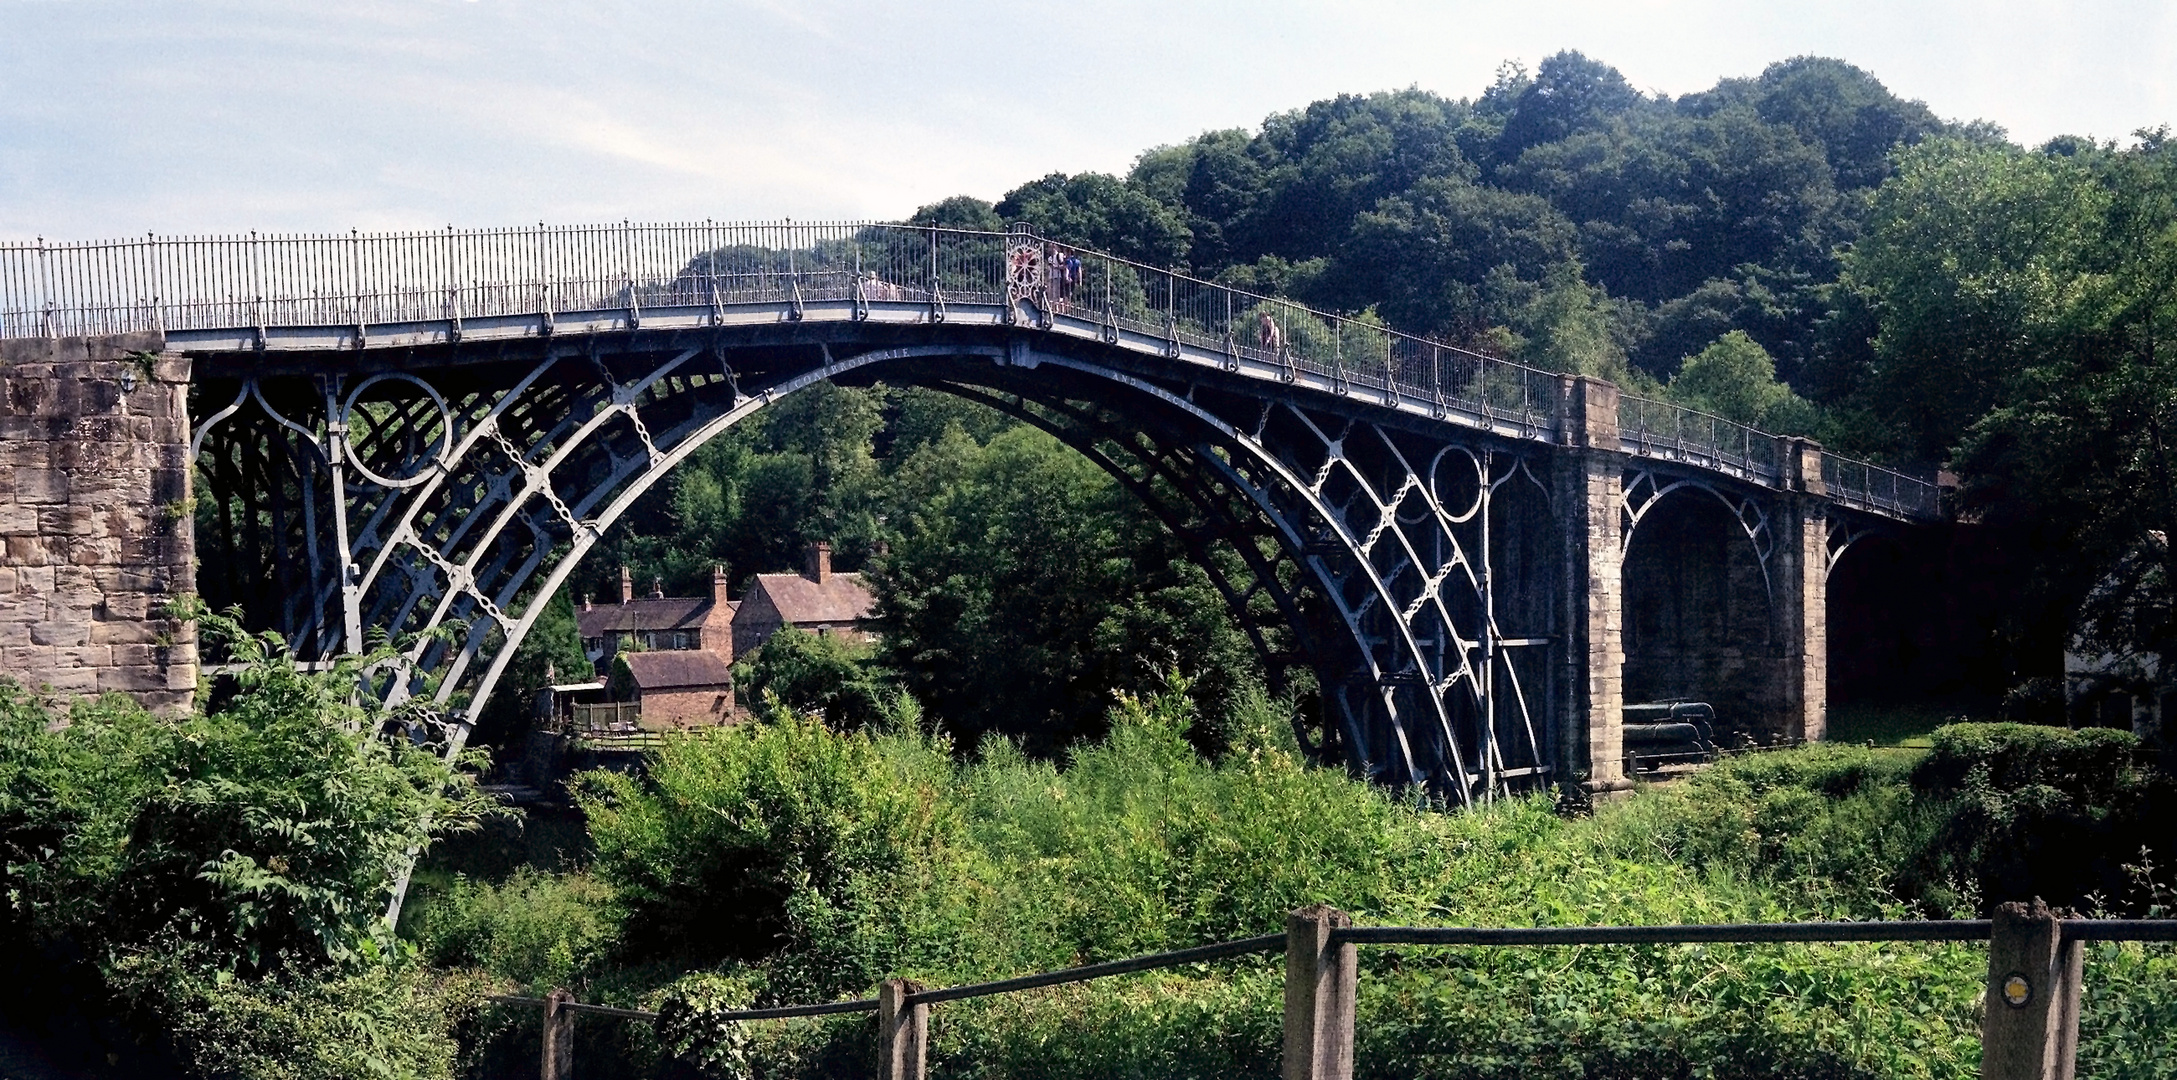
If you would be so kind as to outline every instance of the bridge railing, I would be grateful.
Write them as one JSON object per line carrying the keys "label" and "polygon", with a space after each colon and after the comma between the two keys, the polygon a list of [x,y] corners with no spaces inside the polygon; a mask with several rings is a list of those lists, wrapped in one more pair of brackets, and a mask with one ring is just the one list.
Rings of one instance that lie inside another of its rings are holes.
{"label": "bridge railing", "polygon": [[1934,480],[1910,475],[1866,462],[1826,453],[1822,457],[1822,474],[1829,497],[1842,504],[1867,510],[1915,518],[1934,518],[1941,515],[1940,488]]}
{"label": "bridge railing", "polygon": [[[928,1075],[927,1046],[932,1005],[1247,956],[1285,954],[1281,1076],[1351,1080],[1357,1014],[1358,946],[1527,947],[1821,943],[1988,942],[1981,1077],[2004,1080],[2073,1075],[2082,987],[2082,942],[2177,942],[2177,920],[2060,919],[2042,905],[2001,904],[1994,919],[1975,920],[1536,927],[1531,928],[1354,926],[1346,914],[1322,905],[1291,912],[1284,932],[975,984],[932,989],[900,978],[886,981],[871,998],[704,1014],[703,1026],[875,1012],[879,1077],[920,1080]],[[564,988],[545,998],[498,996],[489,1003],[544,1009],[542,1080],[566,1080],[570,1072],[577,1015],[644,1021],[665,1028],[676,1019],[673,1014],[575,1002]]]}
{"label": "bridge railing", "polygon": [[[1338,315],[1029,235],[852,222],[623,224],[231,236],[158,236],[90,242],[0,244],[0,338],[86,336],[141,331],[221,330],[405,324],[565,313],[625,312],[626,324],[639,327],[647,310],[769,305],[854,304],[857,317],[879,305],[921,307],[938,320],[950,305],[1008,305],[1029,300],[1036,318],[1090,323],[1108,338],[1206,351],[1329,382],[1344,393],[1426,403],[1434,410],[1528,437],[1548,437],[1555,422],[1560,374],[1389,329],[1373,318]],[[1779,468],[1774,438],[1747,426],[1680,406],[1627,396],[1621,400],[1621,437],[1626,450],[1774,480]],[[1884,512],[1933,515],[1933,485],[1832,454],[1824,469],[1846,503]]]}
{"label": "bridge railing", "polygon": [[1626,452],[1648,457],[1682,461],[1721,471],[1750,474],[1772,482],[1782,474],[1777,436],[1723,417],[1663,401],[1624,395],[1620,397],[1618,421],[1621,445]]}

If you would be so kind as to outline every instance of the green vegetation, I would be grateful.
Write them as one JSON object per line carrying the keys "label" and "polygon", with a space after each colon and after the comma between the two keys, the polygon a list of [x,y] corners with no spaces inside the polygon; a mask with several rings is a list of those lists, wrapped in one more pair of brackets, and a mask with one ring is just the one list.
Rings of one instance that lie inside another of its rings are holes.
{"label": "green vegetation", "polygon": [[[732,1007],[855,997],[895,973],[945,985],[1274,931],[1290,907],[1332,901],[1369,923],[1557,925],[1960,915],[2032,891],[2095,912],[2156,915],[2172,910],[2170,781],[2137,765],[2130,734],[1983,723],[1940,728],[1927,754],[1830,745],[1749,757],[1575,819],[1538,797],[1453,815],[1303,762],[1290,741],[1289,705],[1244,692],[1232,708],[1221,759],[1200,754],[1194,688],[1175,676],[1151,696],[1120,696],[1098,740],[1073,744],[1062,766],[992,735],[969,757],[903,706],[849,731],[774,705],[758,721],[672,739],[641,774],[591,772],[577,784],[594,854],[581,864],[483,879],[424,874],[398,942],[373,929],[387,873],[404,845],[479,818],[484,805],[425,748],[373,737],[387,717],[348,704],[341,688],[357,671],[306,675],[275,655],[256,657],[234,702],[216,716],[162,720],[114,698],[59,713],[16,689],[0,699],[0,837],[6,844],[12,954],[73,973],[75,993],[198,1076],[499,1076],[534,1066],[535,1011],[480,1008],[483,994],[571,986],[585,999],[661,1009],[661,1026],[585,1024],[583,1068],[591,1076],[862,1076],[872,1060],[868,1017],[731,1026],[709,1018]],[[1366,1076],[1637,1076],[1965,1077],[1975,1068],[1980,949],[1954,944],[1522,950],[1368,949],[1364,955],[1360,1064]],[[944,1076],[1268,1075],[1275,1069],[1280,976],[1275,962],[1239,960],[941,1008],[932,1048]],[[2158,1033],[2177,1023],[2177,961],[2164,949],[2094,946],[2081,1062],[2089,1077],[2169,1077]]]}
{"label": "green vegetation", "polygon": [[420,710],[359,706],[350,697],[363,668],[396,659],[390,651],[345,659],[331,672],[306,673],[266,641],[245,636],[223,619],[198,612],[199,623],[242,665],[236,695],[217,713],[169,719],[153,716],[119,695],[60,709],[11,682],[0,681],[0,938],[18,972],[9,982],[8,1014],[30,1018],[69,1007],[132,1018],[136,1031],[203,1076],[347,1078],[362,1074],[443,1075],[454,1062],[453,1022],[476,1007],[477,982],[420,967],[386,931],[383,916],[391,876],[439,833],[472,826],[491,809],[456,763],[445,762],[435,746],[380,734],[430,722]]}
{"label": "green vegetation", "polygon": [[[1114,707],[1105,740],[1076,746],[1062,768],[992,740],[972,762],[914,728],[840,733],[791,714],[674,741],[644,777],[592,773],[583,786],[598,857],[585,869],[555,878],[528,874],[419,901],[417,938],[438,962],[482,964],[504,979],[566,978],[587,998],[663,1009],[662,1031],[585,1029],[585,1070],[649,1076],[675,1055],[706,1076],[861,1076],[873,1058],[867,1017],[732,1026],[705,1018],[725,1009],[862,996],[891,974],[949,985],[1273,931],[1289,908],[1329,900],[1376,924],[1560,925],[1969,915],[1985,900],[2058,885],[2051,898],[2124,915],[2168,910],[2169,880],[2139,849],[2172,850],[2166,782],[2129,765],[2130,735],[1999,725],[1945,727],[1926,756],[1833,745],[1741,759],[1575,820],[1532,798],[1450,816],[1301,762],[1287,741],[1283,708],[1255,696],[1240,709],[1229,756],[1208,762],[1185,738],[1199,719],[1181,682]],[[1976,1068],[1981,949],[1960,944],[1579,949],[1364,949],[1359,1058],[1363,1075],[1475,1077],[1632,1075],[1966,1077]],[[1277,1065],[1280,970],[1273,961],[1234,961],[937,1008],[931,1047],[941,1076],[1270,1075]],[[2171,1076],[2154,1047],[2176,1019],[2177,957],[2141,947],[2094,948],[2082,1076]],[[533,1051],[535,1030],[511,1019],[484,1057],[510,1063]]]}

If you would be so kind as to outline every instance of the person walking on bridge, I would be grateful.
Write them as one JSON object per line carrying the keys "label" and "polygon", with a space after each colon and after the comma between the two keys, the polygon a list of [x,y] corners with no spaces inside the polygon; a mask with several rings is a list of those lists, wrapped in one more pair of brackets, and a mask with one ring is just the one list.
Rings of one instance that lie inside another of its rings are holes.
{"label": "person walking on bridge", "polygon": [[1273,358],[1280,356],[1285,345],[1281,329],[1267,310],[1258,313],[1258,336],[1261,348]]}

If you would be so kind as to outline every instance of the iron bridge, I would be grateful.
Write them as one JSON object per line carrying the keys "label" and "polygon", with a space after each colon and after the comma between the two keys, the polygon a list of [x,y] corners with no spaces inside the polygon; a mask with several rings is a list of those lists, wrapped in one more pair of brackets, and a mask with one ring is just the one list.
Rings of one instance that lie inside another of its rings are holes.
{"label": "iron bridge", "polygon": [[931,386],[982,402],[1050,432],[1109,470],[1187,544],[1260,654],[1275,687],[1315,686],[1323,712],[1301,725],[1308,750],[1387,784],[1420,784],[1453,804],[1543,782],[1579,762],[1582,663],[1568,630],[1589,583],[1567,552],[1579,453],[1625,461],[1620,545],[1662,494],[1692,487],[1720,498],[1760,545],[1770,498],[1795,488],[1826,500],[1837,550],[1875,523],[1933,517],[1937,491],[1926,481],[1823,452],[1816,484],[1792,463],[1806,445],[1669,403],[1623,396],[1605,429],[1579,414],[1584,381],[1014,231],[1000,234],[880,224],[703,223],[364,234],[179,238],[0,246],[0,338],[156,332],[193,362],[191,456],[215,523],[198,589],[284,635],[303,660],[362,650],[371,634],[407,642],[412,671],[384,684],[389,697],[430,694],[456,750],[548,598],[637,499],[698,448],[768,406],[821,380]]}

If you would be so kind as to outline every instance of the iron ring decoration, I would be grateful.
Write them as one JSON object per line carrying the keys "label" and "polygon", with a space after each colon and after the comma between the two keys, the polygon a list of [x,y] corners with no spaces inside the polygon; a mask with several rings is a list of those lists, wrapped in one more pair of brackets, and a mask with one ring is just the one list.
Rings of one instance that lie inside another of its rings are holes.
{"label": "iron ring decoration", "polygon": [[345,431],[361,394],[377,382],[397,380],[413,383],[431,398],[439,414],[440,424],[439,445],[430,458],[428,466],[417,468],[411,475],[398,479],[381,476],[363,463],[361,456],[351,452],[345,455],[347,461],[369,481],[391,489],[403,489],[421,484],[429,478],[431,465],[443,470],[447,468],[452,446],[453,419],[450,408],[442,395],[428,383],[412,374],[395,372],[372,375],[359,383],[350,393],[342,407],[341,420]]}
{"label": "iron ring decoration", "polygon": [[[1456,444],[1450,444],[1440,449],[1433,457],[1428,468],[1428,491],[1440,508],[1445,519],[1452,524],[1461,524],[1473,518],[1480,509],[1491,485],[1481,461],[1469,448]],[[1473,502],[1462,511],[1456,512],[1446,504],[1445,494],[1439,487],[1440,471],[1453,453],[1464,456],[1473,469],[1477,485]]]}

